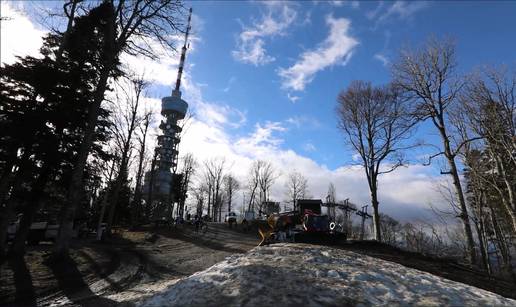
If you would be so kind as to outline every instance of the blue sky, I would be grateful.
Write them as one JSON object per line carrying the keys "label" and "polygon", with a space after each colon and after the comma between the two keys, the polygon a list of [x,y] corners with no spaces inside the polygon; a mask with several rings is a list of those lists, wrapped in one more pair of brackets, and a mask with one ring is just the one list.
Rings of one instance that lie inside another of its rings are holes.
{"label": "blue sky", "polygon": [[[381,59],[389,61],[395,57],[399,48],[404,45],[418,45],[431,35],[453,37],[457,42],[457,55],[460,71],[469,71],[472,67],[482,64],[512,64],[516,59],[516,3],[508,1],[493,2],[413,2],[409,3],[393,2],[351,2],[339,4],[324,1],[318,2],[279,3],[275,5],[252,2],[200,2],[192,2],[193,11],[204,21],[199,33],[202,41],[196,46],[197,50],[188,56],[188,62],[195,63],[190,72],[197,82],[208,85],[203,88],[204,95],[211,100],[223,102],[246,112],[248,123],[233,133],[248,133],[253,128],[253,123],[267,121],[281,121],[292,117],[303,118],[302,128],[285,132],[283,146],[301,153],[331,168],[335,168],[349,162],[351,154],[347,152],[340,133],[336,128],[334,110],[337,93],[355,79],[369,80],[376,84],[388,82],[390,77],[388,67]],[[326,21],[328,16],[349,21],[349,27],[345,34],[358,42],[346,64],[343,57],[315,73],[312,81],[305,84],[303,91],[282,88],[282,80],[277,70],[292,67],[303,52],[316,49],[328,37],[330,30]],[[262,36],[264,52],[275,60],[256,64],[242,61],[232,54],[242,43],[239,37],[243,31],[259,29],[268,17],[278,23],[291,22],[275,34]],[[300,97],[294,104],[288,99],[288,95]],[[420,135],[426,134],[428,129],[421,129]]]}
{"label": "blue sky", "polygon": [[[183,136],[180,149],[181,155],[192,151],[200,162],[213,158],[225,158],[230,171],[245,185],[248,168],[254,159],[262,159],[274,163],[278,176],[271,194],[274,200],[284,201],[288,173],[295,170],[307,177],[311,196],[324,198],[329,182],[336,184],[338,199],[348,198],[360,205],[369,203],[369,194],[363,171],[353,163],[354,153],[349,150],[336,126],[334,111],[337,94],[353,80],[361,79],[380,84],[389,82],[389,64],[403,45],[419,45],[432,35],[439,37],[448,36],[456,39],[459,73],[468,72],[477,65],[500,64],[514,65],[516,61],[516,2],[508,1],[375,2],[337,1],[269,2],[245,1],[194,1],[185,3],[194,10],[192,43],[187,55],[182,93],[194,115]],[[412,163],[380,178],[380,210],[402,220],[429,219],[429,205],[447,208],[447,200],[442,195],[449,185],[446,177],[439,174],[442,162],[425,168],[417,158],[432,152],[427,147],[410,153]],[[48,29],[40,22],[44,7],[60,8],[60,2],[42,2],[2,1],[2,15],[12,19],[2,22],[2,62],[13,63],[14,55],[37,54],[43,36]],[[145,73],[154,86],[147,94],[147,107],[159,113],[161,97],[169,95],[177,72],[178,54],[163,54],[158,61],[124,55],[122,61],[136,71]],[[438,142],[432,126],[423,123],[414,137],[430,142]],[[148,144],[153,146],[156,140],[150,139]]]}

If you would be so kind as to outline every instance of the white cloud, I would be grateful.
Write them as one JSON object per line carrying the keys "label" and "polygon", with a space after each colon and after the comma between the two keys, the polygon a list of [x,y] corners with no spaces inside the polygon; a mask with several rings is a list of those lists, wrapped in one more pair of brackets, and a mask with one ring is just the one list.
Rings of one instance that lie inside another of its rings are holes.
{"label": "white cloud", "polygon": [[287,118],[284,123],[287,123],[296,127],[296,128],[300,128],[302,127],[310,129],[316,129],[321,127],[321,124],[316,118],[304,115],[302,116],[297,115]]}
{"label": "white cloud", "polygon": [[245,27],[239,35],[237,39],[237,49],[232,51],[232,54],[235,59],[241,62],[257,66],[269,63],[276,59],[272,56],[268,55],[264,46],[266,38],[277,36],[282,36],[286,35],[286,31],[293,23],[297,16],[297,12],[289,2],[281,2],[262,2],[266,7],[266,13],[262,16],[260,21],[255,23],[250,27]]}
{"label": "white cloud", "polygon": [[[363,169],[359,166],[344,166],[332,169],[283,146],[291,126],[298,127],[309,119],[292,117],[280,122],[267,121],[255,123],[251,131],[242,135],[235,135],[230,120],[224,109],[202,100],[201,88],[189,82],[184,91],[188,102],[196,108],[195,116],[182,138],[180,145],[180,154],[191,152],[201,161],[215,157],[224,157],[228,164],[232,166],[231,171],[244,186],[247,181],[248,170],[255,159],[269,160],[280,175],[271,190],[271,199],[278,201],[285,201],[285,185],[288,173],[295,169],[303,174],[308,180],[310,194],[317,198],[324,198],[330,182],[336,185],[338,200],[347,198],[359,205],[369,204],[369,192]],[[443,177],[432,177],[430,168],[412,164],[408,167],[399,169],[392,173],[380,177],[380,210],[402,221],[430,218],[428,205],[431,201],[438,207],[443,205],[442,199],[434,187]],[[236,205],[242,203],[241,193],[237,193]],[[314,149],[308,144],[304,149],[309,150]]]}
{"label": "white cloud", "polygon": [[378,53],[374,55],[374,59],[378,60],[383,64],[381,65],[386,66],[390,63],[389,59],[386,58],[383,54],[379,53]]}
{"label": "white cloud", "polygon": [[228,82],[228,84],[222,91],[226,93],[230,91],[232,86],[236,80],[236,77],[232,76],[232,78],[231,76]]}
{"label": "white cloud", "polygon": [[213,127],[220,128],[226,127],[233,128],[238,128],[247,122],[246,112],[234,108],[224,103],[209,102],[205,100],[202,94],[201,86],[192,81],[189,74],[183,75],[182,89],[183,93],[183,98],[188,102],[190,110],[195,117],[201,119],[206,124]]}
{"label": "white cloud", "polygon": [[300,98],[299,96],[292,95],[289,93],[287,93],[287,97],[292,103],[296,103]]}
{"label": "white cloud", "polygon": [[314,50],[307,51],[301,54],[297,62],[292,66],[288,68],[280,68],[278,73],[282,79],[282,88],[289,90],[302,91],[308,83],[312,81],[316,73],[336,64],[341,64],[345,65],[350,58],[354,49],[359,43],[354,37],[350,36],[349,31],[351,22],[345,18],[334,18],[331,15],[326,17],[326,22],[330,28],[329,36]]}
{"label": "white cloud", "polygon": [[407,19],[409,18],[418,11],[428,6],[428,3],[425,1],[414,1],[410,2],[406,1],[395,1],[391,6],[387,8],[383,14],[379,15],[380,5],[377,9],[379,11],[371,15],[372,17],[370,19],[374,18],[377,14],[378,16],[377,24],[385,21],[392,17],[396,17],[400,19]]}
{"label": "white cloud", "polygon": [[0,2],[3,21],[2,19],[0,22],[1,40],[0,47],[1,63],[11,64],[17,61],[15,56],[25,56],[29,55],[34,56],[39,56],[39,49],[43,42],[42,38],[46,33],[46,32],[36,27],[22,9],[14,9],[13,3],[2,1]]}
{"label": "white cloud", "polygon": [[351,2],[351,7],[353,8],[357,8],[356,9],[360,7],[360,2],[358,1],[351,1],[350,4]]}
{"label": "white cloud", "polygon": [[334,1],[329,1],[329,4],[336,7],[341,7],[345,5],[349,5],[351,7],[355,9],[358,9],[360,6],[360,2],[358,1],[352,1],[336,0],[332,0]]}
{"label": "white cloud", "polygon": [[308,142],[303,145],[303,149],[308,152],[313,152],[317,150],[315,146],[315,145],[311,144],[313,143]]}
{"label": "white cloud", "polygon": [[371,20],[375,18],[380,12],[382,9],[384,5],[384,2],[382,1],[380,1],[375,9],[366,13],[366,17]]}

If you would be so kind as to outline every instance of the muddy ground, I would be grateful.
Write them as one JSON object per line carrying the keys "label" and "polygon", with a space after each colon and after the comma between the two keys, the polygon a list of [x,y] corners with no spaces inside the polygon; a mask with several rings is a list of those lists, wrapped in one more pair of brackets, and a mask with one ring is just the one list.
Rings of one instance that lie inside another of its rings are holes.
{"label": "muddy ground", "polygon": [[[245,233],[240,230],[228,229],[226,225],[211,223],[206,234],[195,233],[190,226],[178,229],[157,229],[157,236],[151,236],[151,229],[145,228],[135,231],[119,230],[108,242],[100,243],[93,240],[83,240],[74,242],[70,259],[55,262],[50,259],[51,244],[30,247],[24,259],[6,259],[0,265],[0,306],[50,306],[55,303],[85,306],[115,306],[120,301],[111,298],[117,293],[121,296],[147,294],[142,292],[142,285],[164,284],[205,269],[235,253],[243,253],[255,247],[259,241],[256,231]],[[388,246],[371,242],[353,242],[337,247],[399,263],[406,266],[429,272],[433,274],[495,292],[507,297],[516,298],[516,287],[514,283],[504,280],[490,277],[483,273],[466,267],[449,260],[438,259],[404,251]]]}

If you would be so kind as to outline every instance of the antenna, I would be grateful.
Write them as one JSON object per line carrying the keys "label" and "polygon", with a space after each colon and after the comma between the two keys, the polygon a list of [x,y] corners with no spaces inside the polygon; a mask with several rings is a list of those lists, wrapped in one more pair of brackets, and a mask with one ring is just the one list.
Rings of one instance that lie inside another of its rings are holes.
{"label": "antenna", "polygon": [[191,28],[191,24],[192,8],[190,8],[189,11],[188,24],[186,30],[184,44],[182,48],[182,49],[178,70],[178,75],[177,77],[175,89],[174,88],[173,94],[174,96],[174,92],[180,93],[179,92],[181,81],[181,80],[184,64],[186,54],[186,50],[189,48],[188,39],[189,33]]}

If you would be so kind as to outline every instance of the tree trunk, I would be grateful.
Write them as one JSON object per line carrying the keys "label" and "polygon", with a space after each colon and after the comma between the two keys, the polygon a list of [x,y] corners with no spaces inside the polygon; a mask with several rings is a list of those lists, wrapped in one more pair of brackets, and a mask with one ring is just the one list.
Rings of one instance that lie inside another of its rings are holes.
{"label": "tree trunk", "polygon": [[373,165],[371,166],[367,175],[368,176],[368,180],[371,196],[371,203],[373,210],[373,222],[374,236],[376,241],[381,242],[381,230],[380,226],[379,207],[378,197],[377,194],[378,186],[377,175]]}
{"label": "tree trunk", "polygon": [[208,217],[211,217],[210,213],[211,205],[211,200],[212,190],[211,186],[208,186],[208,200],[207,213]]}
{"label": "tree trunk", "polygon": [[438,123],[434,120],[434,123],[439,131],[444,148],[444,154],[448,162],[450,169],[449,173],[452,177],[455,190],[459,203],[461,213],[459,217],[462,221],[466,240],[468,259],[472,264],[476,263],[475,245],[466,204],[458,172],[455,161],[455,156],[452,152],[449,139],[445,127],[444,119],[441,114],[437,117]]}
{"label": "tree trunk", "polygon": [[158,151],[155,151],[153,159],[151,163],[151,167],[149,177],[150,175],[149,181],[148,192],[146,204],[146,216],[148,220],[151,220],[152,210],[153,194],[154,178],[156,163],[157,159]]}
{"label": "tree trunk", "polygon": [[124,152],[122,154],[122,159],[118,174],[113,191],[110,203],[109,212],[106,230],[106,235],[111,235],[111,231],[117,204],[118,204],[118,200],[123,181],[127,178],[126,167],[127,169],[127,154],[128,148],[124,148]]}
{"label": "tree trunk", "polygon": [[72,235],[75,212],[82,198],[84,168],[85,168],[94,137],[100,108],[103,101],[109,77],[116,64],[116,60],[117,52],[115,44],[115,30],[116,26],[114,13],[108,18],[105,39],[105,44],[103,48],[104,65],[101,69],[99,78],[94,95],[94,100],[89,109],[88,116],[88,120],[81,145],[79,149],[77,160],[71,175],[70,185],[68,191],[68,205],[64,205],[61,215],[61,221],[58,236],[55,245],[54,255],[61,256],[68,253],[69,243]]}
{"label": "tree trunk", "polygon": [[383,241],[382,240],[380,224],[380,220],[379,211],[378,206],[379,208],[379,203],[377,197],[377,193],[376,188],[375,186],[375,190],[371,192],[371,199],[373,210],[373,223],[375,240],[379,242]]}
{"label": "tree trunk", "polygon": [[[99,80],[95,94],[94,101],[89,109],[88,122],[79,151],[76,163],[72,172],[70,184],[68,191],[68,204],[64,206],[61,215],[61,222],[58,237],[56,241],[54,254],[57,256],[68,254],[69,242],[72,236],[74,219],[76,210],[81,200],[83,192],[83,179],[84,171],[92,144],[98,117],[99,111],[101,104],[104,99],[104,94],[107,88],[107,83],[111,70],[111,65],[103,68]],[[115,54],[109,55],[114,61]]]}
{"label": "tree trunk", "polygon": [[23,209],[23,214],[20,223],[12,248],[12,252],[17,255],[23,255],[25,251],[25,243],[28,237],[30,230],[31,225],[37,213],[40,209],[43,203],[41,199],[44,193],[45,187],[51,173],[50,167],[45,166],[40,175],[34,184],[31,192],[31,196],[28,201],[25,205]]}
{"label": "tree trunk", "polygon": [[490,266],[487,253],[486,254],[486,249],[484,237],[483,226],[482,217],[475,219],[474,222],[475,227],[477,234],[477,235],[479,242],[479,247],[484,268],[489,275],[491,274],[490,270]]}
{"label": "tree trunk", "polygon": [[219,211],[218,218],[219,222],[222,222],[222,202],[223,201],[219,200]]}
{"label": "tree trunk", "polygon": [[2,208],[3,204],[6,199],[12,185],[13,178],[16,173],[16,172],[12,173],[12,169],[14,165],[14,157],[13,159],[9,159],[6,163],[4,167],[4,172],[2,176],[0,178],[0,208]]}
{"label": "tree trunk", "polygon": [[[0,206],[2,206],[2,210],[0,212],[0,256],[3,256],[5,254],[7,245],[7,232],[10,220],[13,217],[14,209],[16,203],[12,196],[20,189],[27,171],[28,163],[29,152],[25,151],[21,158],[19,163],[19,167],[16,174],[9,173],[7,178],[9,181],[13,180],[13,182],[6,182],[6,190],[4,195],[0,194]],[[10,193],[11,198],[7,197]],[[5,205],[2,203],[5,202]]]}
{"label": "tree trunk", "polygon": [[228,213],[231,212],[232,198],[232,192],[230,189],[228,197]]}
{"label": "tree trunk", "polygon": [[[142,209],[141,211],[142,193],[142,187],[143,167],[143,163],[145,150],[144,146],[140,153],[136,178],[136,183],[134,197],[132,205],[132,226],[134,227],[141,221],[141,217]],[[145,141],[145,135],[144,137],[144,143]]]}
{"label": "tree trunk", "polygon": [[61,222],[58,237],[56,241],[54,254],[58,256],[67,254],[70,240],[72,235],[74,218],[76,210],[81,200],[83,192],[83,177],[85,168],[93,140],[100,106],[104,98],[104,93],[106,89],[110,71],[106,67],[102,72],[95,96],[95,100],[90,108],[88,118],[88,124],[81,144],[76,163],[72,172],[70,184],[68,191],[68,204],[64,206],[61,215]]}
{"label": "tree trunk", "polygon": [[[499,174],[503,179],[507,192],[507,200],[504,204],[507,210],[507,213],[510,215],[513,232],[516,234],[516,201],[514,193],[514,189],[513,184],[507,174],[506,168],[502,158],[501,158],[495,153],[491,152],[495,157],[495,161],[497,169]],[[505,199],[505,195],[500,196]]]}
{"label": "tree trunk", "polygon": [[516,276],[512,268],[510,253],[510,248],[507,244],[506,238],[504,236],[496,217],[496,214],[493,207],[490,205],[491,217],[491,221],[494,232],[497,240],[496,240],[502,259],[504,268],[511,278],[516,281]]}
{"label": "tree trunk", "polygon": [[113,161],[109,175],[108,181],[108,185],[106,188],[105,194],[102,200],[101,205],[101,212],[100,212],[98,221],[97,226],[97,240],[101,240],[102,238],[102,223],[104,219],[105,212],[109,197],[110,194],[109,189],[109,185],[112,179],[112,175],[113,175],[116,163],[117,158],[114,158]]}

